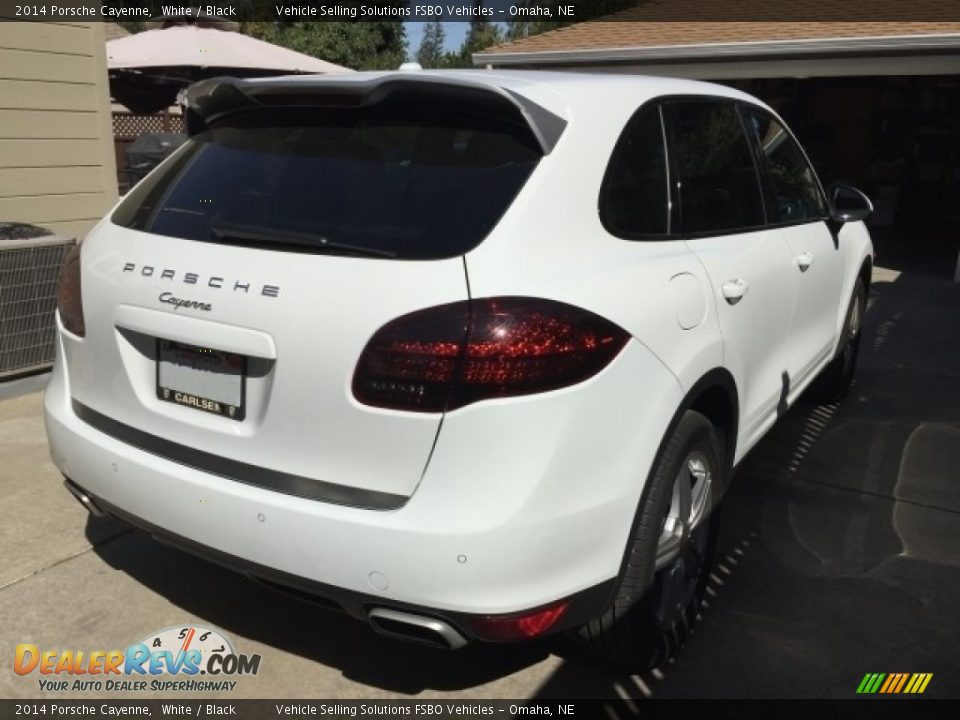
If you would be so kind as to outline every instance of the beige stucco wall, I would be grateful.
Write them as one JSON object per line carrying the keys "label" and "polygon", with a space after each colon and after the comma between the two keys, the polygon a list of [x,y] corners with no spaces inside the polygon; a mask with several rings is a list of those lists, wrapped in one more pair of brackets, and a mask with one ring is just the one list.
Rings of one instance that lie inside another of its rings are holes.
{"label": "beige stucco wall", "polygon": [[63,234],[80,238],[116,200],[117,191],[103,23],[66,23],[4,22],[0,24],[0,220],[33,223]]}

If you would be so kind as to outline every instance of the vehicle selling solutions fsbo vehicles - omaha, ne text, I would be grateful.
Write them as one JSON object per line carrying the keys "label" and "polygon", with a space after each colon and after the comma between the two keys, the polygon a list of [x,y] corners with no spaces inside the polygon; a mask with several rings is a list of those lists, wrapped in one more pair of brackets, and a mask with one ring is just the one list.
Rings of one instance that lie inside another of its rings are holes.
{"label": "vehicle selling solutions fsbo vehicles - omaha, ne text", "polygon": [[212,79],[191,86],[185,101],[190,140],[124,197],[65,264],[59,291],[57,361],[44,403],[52,457],[83,504],[242,572],[321,597],[390,636],[455,648],[473,640],[507,641],[567,630],[588,649],[633,669],[661,662],[680,643],[699,606],[719,503],[734,467],[815,378],[817,392],[839,398],[852,381],[872,262],[867,197],[846,185],[823,189],[802,149],[778,116],[758,100],[727,87],[672,79],[494,71],[405,72],[246,80]]}

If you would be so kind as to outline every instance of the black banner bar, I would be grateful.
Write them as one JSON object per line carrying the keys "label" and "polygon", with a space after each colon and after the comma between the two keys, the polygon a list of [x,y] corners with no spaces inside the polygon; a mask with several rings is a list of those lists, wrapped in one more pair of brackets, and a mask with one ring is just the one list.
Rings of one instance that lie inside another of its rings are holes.
{"label": "black banner bar", "polygon": [[669,718],[700,716],[715,720],[772,718],[787,720],[817,718],[852,720],[860,718],[875,720],[898,717],[921,719],[954,717],[955,704],[945,700],[903,699],[872,697],[858,700],[657,700],[653,699],[535,700],[460,700],[438,699],[370,700],[226,700],[184,699],[154,700],[0,700],[0,720],[20,720],[27,718],[226,718],[245,720],[289,720],[299,718],[426,718],[432,720],[462,720],[466,718],[508,718],[545,717],[575,720],[602,718],[613,720]]}
{"label": "black banner bar", "polygon": [[[954,0],[805,0],[801,3],[794,0],[435,0],[342,0],[335,2],[313,2],[306,0],[213,0],[209,2],[185,2],[181,0],[65,0],[58,2],[19,0],[0,0],[0,20],[29,21],[75,21],[98,22],[135,21],[149,22],[172,17],[196,17],[198,13],[207,18],[231,21],[306,22],[428,22],[432,21],[457,22],[487,21],[499,23],[542,22],[560,25],[585,21],[634,22],[901,22],[960,23],[960,4]],[[931,27],[930,33],[957,33],[959,28]]]}

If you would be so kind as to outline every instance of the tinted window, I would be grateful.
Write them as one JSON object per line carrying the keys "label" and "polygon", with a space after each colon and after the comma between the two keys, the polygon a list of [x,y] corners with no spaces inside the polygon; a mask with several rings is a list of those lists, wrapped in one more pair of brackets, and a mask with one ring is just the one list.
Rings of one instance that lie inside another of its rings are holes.
{"label": "tinted window", "polygon": [[771,196],[767,213],[771,222],[796,222],[823,218],[826,214],[826,207],[814,173],[798,144],[784,128],[767,113],[755,108],[744,108],[748,127],[755,133]]}
{"label": "tinted window", "polygon": [[764,211],[757,174],[751,151],[734,103],[709,100],[674,102],[670,106],[673,148],[680,186],[682,223],[684,233],[697,233],[729,231],[764,225]]}
{"label": "tinted window", "polygon": [[600,217],[610,233],[623,237],[664,234],[669,232],[668,182],[662,125],[658,106],[643,109],[628,123],[613,152],[600,193]]}
{"label": "tinted window", "polygon": [[489,233],[530,175],[542,153],[527,128],[495,118],[438,107],[408,107],[398,109],[380,106],[331,110],[277,109],[244,113],[194,137],[169,164],[136,186],[114,213],[112,222],[147,232],[191,240],[256,245],[322,252],[341,252],[423,259],[457,256],[474,247]]}

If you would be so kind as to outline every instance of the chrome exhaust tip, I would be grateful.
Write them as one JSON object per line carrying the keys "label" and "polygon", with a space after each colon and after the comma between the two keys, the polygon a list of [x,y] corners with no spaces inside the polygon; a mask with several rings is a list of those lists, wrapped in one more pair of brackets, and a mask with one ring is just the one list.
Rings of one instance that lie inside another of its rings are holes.
{"label": "chrome exhaust tip", "polygon": [[98,508],[91,498],[77,485],[67,478],[64,481],[64,486],[88,511],[92,515],[96,517],[104,517],[106,514]]}
{"label": "chrome exhaust tip", "polygon": [[373,608],[368,615],[369,623],[378,633],[387,637],[444,649],[459,649],[467,644],[466,638],[451,625],[440,619],[384,608]]}

